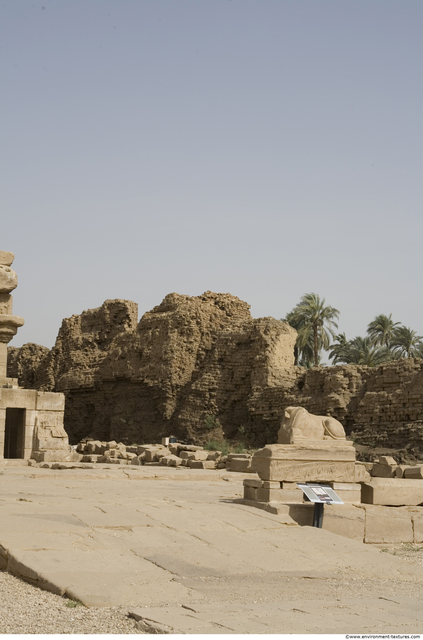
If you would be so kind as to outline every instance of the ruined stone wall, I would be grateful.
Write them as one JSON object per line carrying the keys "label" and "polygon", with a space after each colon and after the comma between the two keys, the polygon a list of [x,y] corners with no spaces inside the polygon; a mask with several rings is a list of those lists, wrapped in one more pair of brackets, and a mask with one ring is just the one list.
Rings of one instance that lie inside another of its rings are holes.
{"label": "ruined stone wall", "polygon": [[32,343],[27,343],[20,348],[12,347],[8,347],[8,358],[7,367],[8,375],[12,378],[17,378],[21,387],[27,389],[39,389],[38,381],[36,378],[36,372],[39,370],[40,366],[50,354],[50,350],[46,347]]}
{"label": "ruined stone wall", "polygon": [[306,369],[294,366],[293,349],[297,333],[285,323],[271,318],[252,319],[248,304],[231,295],[206,292],[202,296],[192,297],[172,293],[137,323],[137,305],[130,301],[108,300],[101,307],[64,320],[52,351],[32,345],[9,351],[9,370],[29,387],[66,393],[65,427],[73,443],[88,435],[103,440],[122,440],[126,442],[153,442],[172,433],[182,439],[199,443],[214,437],[239,438],[256,447],[275,441],[284,409],[288,406],[302,406],[316,414],[334,415],[359,443],[386,446],[423,448],[423,359],[409,359],[394,361],[375,368],[351,365]]}
{"label": "ruined stone wall", "polygon": [[[212,437],[235,436],[240,428],[248,430],[251,420],[247,405],[248,398],[256,386],[280,384],[292,377],[293,350],[296,334],[288,325],[272,318],[252,319],[248,304],[231,295],[207,292],[197,298],[170,293],[160,305],[144,315],[136,326],[136,304],[126,301],[106,301],[102,307],[64,320],[53,349],[38,363],[32,375],[39,388],[66,392],[65,426],[73,442],[87,435],[98,438],[138,442],[153,441],[171,433],[188,440],[200,442]],[[17,356],[10,354],[10,366]]]}
{"label": "ruined stone wall", "polygon": [[341,365],[329,367],[318,367],[307,370],[297,368],[297,378],[292,386],[258,389],[249,400],[249,408],[254,423],[252,430],[254,437],[259,438],[260,433],[267,432],[270,442],[275,440],[284,408],[288,406],[302,406],[314,414],[331,415],[341,421],[348,434],[353,434],[357,442],[371,446],[382,446],[396,448],[409,447],[423,451],[423,431],[420,423],[423,419],[423,360],[410,358],[393,361],[373,368],[355,365]]}

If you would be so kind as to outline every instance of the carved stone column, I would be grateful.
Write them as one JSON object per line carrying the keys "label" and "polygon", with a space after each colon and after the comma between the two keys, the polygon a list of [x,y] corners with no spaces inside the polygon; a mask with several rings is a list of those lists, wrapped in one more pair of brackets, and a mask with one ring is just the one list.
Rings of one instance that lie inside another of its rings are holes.
{"label": "carved stone column", "polygon": [[10,252],[0,251],[0,384],[6,382],[7,374],[7,345],[16,333],[18,328],[24,324],[24,319],[18,316],[14,316],[12,312],[13,300],[10,294],[17,286],[17,276],[11,267],[14,259],[14,254]]}

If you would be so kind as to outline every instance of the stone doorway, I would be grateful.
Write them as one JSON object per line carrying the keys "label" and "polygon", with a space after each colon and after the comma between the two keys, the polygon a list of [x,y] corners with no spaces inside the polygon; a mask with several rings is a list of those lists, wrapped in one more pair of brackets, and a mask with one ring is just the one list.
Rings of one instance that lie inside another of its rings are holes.
{"label": "stone doorway", "polygon": [[25,456],[25,451],[24,447],[25,443],[25,416],[26,410],[19,408],[6,408],[5,436],[4,441],[4,459],[23,459]]}

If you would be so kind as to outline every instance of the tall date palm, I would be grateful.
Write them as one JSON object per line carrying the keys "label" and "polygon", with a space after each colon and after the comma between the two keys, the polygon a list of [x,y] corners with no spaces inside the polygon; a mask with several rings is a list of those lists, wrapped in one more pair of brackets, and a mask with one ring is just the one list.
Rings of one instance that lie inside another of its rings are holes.
{"label": "tall date palm", "polygon": [[391,347],[394,353],[399,357],[419,357],[419,353],[421,353],[423,342],[423,337],[417,335],[416,331],[412,330],[404,326],[400,326],[395,329],[395,332],[391,342]]}
{"label": "tall date palm", "polygon": [[381,314],[368,324],[367,332],[375,345],[385,346],[389,348],[392,340],[395,334],[395,329],[399,326],[399,322],[394,323],[392,319],[392,313],[388,316]]}
{"label": "tall date palm", "polygon": [[321,350],[330,348],[331,339],[335,334],[333,328],[338,326],[335,321],[339,316],[339,311],[331,306],[325,306],[325,299],[320,299],[319,295],[312,293],[308,293],[303,295],[297,306],[287,315],[286,320],[297,330],[298,334],[297,344],[300,351],[310,343],[312,337],[314,367],[319,364]]}

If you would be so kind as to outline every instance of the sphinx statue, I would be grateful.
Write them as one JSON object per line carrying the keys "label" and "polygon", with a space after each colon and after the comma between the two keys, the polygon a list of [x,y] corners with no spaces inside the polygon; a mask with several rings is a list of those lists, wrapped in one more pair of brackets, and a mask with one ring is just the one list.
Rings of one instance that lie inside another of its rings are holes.
{"label": "sphinx statue", "polygon": [[346,437],[344,429],[341,423],[333,417],[313,415],[305,409],[301,407],[289,407],[285,409],[280,429],[278,433],[278,444],[284,444],[305,443],[310,440],[317,441],[345,441]]}

